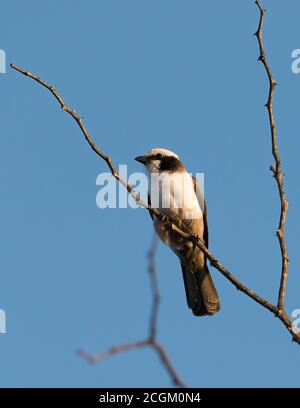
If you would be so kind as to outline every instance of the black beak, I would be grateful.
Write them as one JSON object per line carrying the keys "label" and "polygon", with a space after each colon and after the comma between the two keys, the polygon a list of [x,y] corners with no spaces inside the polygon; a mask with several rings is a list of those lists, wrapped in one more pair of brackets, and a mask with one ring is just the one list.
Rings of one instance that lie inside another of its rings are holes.
{"label": "black beak", "polygon": [[134,159],[140,163],[145,164],[146,164],[147,159],[146,156],[138,156]]}

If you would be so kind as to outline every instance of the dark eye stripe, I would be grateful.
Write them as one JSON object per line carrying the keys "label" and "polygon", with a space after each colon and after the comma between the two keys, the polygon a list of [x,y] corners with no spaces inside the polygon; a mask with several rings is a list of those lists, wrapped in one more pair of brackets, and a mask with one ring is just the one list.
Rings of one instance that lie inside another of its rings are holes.
{"label": "dark eye stripe", "polygon": [[176,171],[181,168],[183,167],[181,163],[178,158],[172,157],[170,157],[166,156],[168,157],[163,157],[163,158],[160,163],[160,170],[165,171]]}

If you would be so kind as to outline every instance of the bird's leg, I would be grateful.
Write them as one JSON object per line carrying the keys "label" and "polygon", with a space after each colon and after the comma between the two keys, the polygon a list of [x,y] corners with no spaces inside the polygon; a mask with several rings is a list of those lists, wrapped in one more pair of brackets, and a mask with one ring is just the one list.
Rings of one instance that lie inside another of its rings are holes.
{"label": "bird's leg", "polygon": [[189,238],[187,238],[184,243],[185,251],[185,255],[187,259],[192,259],[195,250],[195,246],[193,241]]}
{"label": "bird's leg", "polygon": [[188,238],[191,246],[193,249],[194,252],[197,247],[197,242],[198,242],[200,238],[199,237],[196,233],[192,233],[192,235]]}

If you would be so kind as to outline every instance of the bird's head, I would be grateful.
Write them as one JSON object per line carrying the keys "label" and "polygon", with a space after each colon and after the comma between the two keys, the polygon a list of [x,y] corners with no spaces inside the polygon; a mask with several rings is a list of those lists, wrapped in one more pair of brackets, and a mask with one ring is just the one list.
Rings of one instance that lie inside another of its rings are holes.
{"label": "bird's head", "polygon": [[162,148],[154,148],[145,154],[146,155],[136,157],[135,160],[145,165],[147,169],[150,173],[155,172],[169,171],[170,172],[178,171],[182,171],[183,167],[177,155],[173,152],[169,150]]}

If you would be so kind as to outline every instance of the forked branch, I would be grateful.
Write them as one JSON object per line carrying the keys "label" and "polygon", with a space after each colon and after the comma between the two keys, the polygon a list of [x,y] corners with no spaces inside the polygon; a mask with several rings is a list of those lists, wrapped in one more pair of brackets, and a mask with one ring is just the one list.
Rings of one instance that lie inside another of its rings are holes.
{"label": "forked branch", "polygon": [[126,343],[111,347],[107,351],[92,355],[84,350],[80,350],[79,354],[92,364],[100,363],[107,358],[122,353],[147,347],[152,348],[159,358],[163,366],[168,373],[174,385],[185,389],[186,386],[177,373],[164,347],[157,340],[158,315],[160,300],[155,260],[157,249],[158,239],[155,233],[153,239],[148,255],[148,270],[151,283],[152,304],[151,311],[148,337],[144,340]]}

